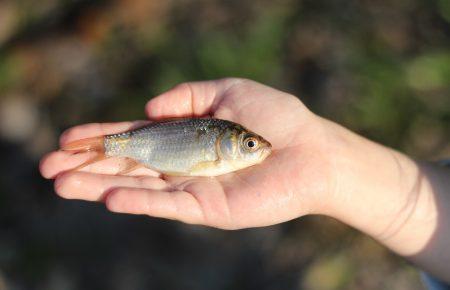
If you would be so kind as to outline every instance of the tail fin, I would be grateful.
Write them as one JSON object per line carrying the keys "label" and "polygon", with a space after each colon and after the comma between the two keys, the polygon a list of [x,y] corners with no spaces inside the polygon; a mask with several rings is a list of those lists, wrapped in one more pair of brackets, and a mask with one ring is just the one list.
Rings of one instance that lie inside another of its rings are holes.
{"label": "tail fin", "polygon": [[104,137],[100,136],[101,137],[96,137],[77,140],[69,143],[65,145],[63,145],[61,149],[64,151],[81,152],[95,151],[100,153],[104,153],[105,148],[104,147]]}
{"label": "tail fin", "polygon": [[105,137],[101,136],[99,137],[87,138],[74,141],[62,146],[61,150],[66,151],[77,153],[88,152],[93,151],[98,153],[96,156],[90,159],[78,166],[72,169],[71,171],[76,171],[89,165],[94,163],[109,158],[105,155],[104,138]]}

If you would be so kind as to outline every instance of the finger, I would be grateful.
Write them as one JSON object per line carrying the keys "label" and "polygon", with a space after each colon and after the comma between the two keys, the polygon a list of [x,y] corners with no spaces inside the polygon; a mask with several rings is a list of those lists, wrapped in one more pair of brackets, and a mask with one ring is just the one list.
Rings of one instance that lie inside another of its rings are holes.
{"label": "finger", "polygon": [[[54,151],[43,157],[40,163],[40,171],[43,177],[50,179],[53,178],[62,173],[73,169],[96,156],[96,152],[90,152],[75,154],[63,151]],[[109,158],[104,160],[90,164],[78,170],[78,171],[103,174],[109,174],[114,175],[123,169],[123,166],[126,161],[120,158]],[[134,176],[144,175],[151,176],[159,176],[159,173],[144,167],[142,167],[130,172],[125,175]]]}
{"label": "finger", "polygon": [[159,190],[128,188],[123,187],[112,190],[106,197],[105,201],[107,208],[111,211],[121,213],[140,214],[144,214],[155,217],[179,220],[186,223],[195,224],[204,224],[203,212],[200,205],[194,196],[184,191],[175,191],[171,192]]}
{"label": "finger", "polygon": [[59,174],[63,172],[71,169],[94,157],[97,153],[93,152],[89,152],[78,154],[72,154],[68,152],[60,151],[53,151],[44,156],[41,160],[39,165],[40,171],[43,177],[49,179],[55,178]]}
{"label": "finger", "polygon": [[72,141],[81,139],[86,138],[99,136],[112,134],[119,133],[143,126],[149,123],[149,121],[141,120],[137,121],[128,122],[106,123],[92,123],[80,125],[70,128],[63,132],[60,138],[60,146]]}
{"label": "finger", "polygon": [[223,79],[221,80],[205,81],[184,83],[176,86],[168,91],[154,98],[147,103],[146,108],[146,114],[151,119],[158,119],[174,117],[203,116],[209,114],[220,101],[223,96],[224,91],[240,80],[238,79]]}
{"label": "finger", "polygon": [[110,191],[118,187],[141,188],[157,190],[164,190],[168,189],[167,182],[160,178],[148,176],[137,177],[125,176],[119,176],[99,174],[95,174],[83,172],[68,172],[57,177],[55,181],[55,190],[57,194],[64,198],[71,199],[79,199],[92,201],[103,200],[105,195]]}

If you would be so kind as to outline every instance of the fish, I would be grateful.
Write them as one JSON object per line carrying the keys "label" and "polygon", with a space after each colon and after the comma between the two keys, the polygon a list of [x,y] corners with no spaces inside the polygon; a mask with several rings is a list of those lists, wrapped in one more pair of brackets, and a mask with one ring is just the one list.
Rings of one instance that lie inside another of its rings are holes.
{"label": "fish", "polygon": [[183,118],[154,122],[140,128],[120,133],[89,138],[73,141],[61,147],[62,151],[79,152],[95,151],[99,155],[73,169],[77,170],[95,162],[108,158],[115,157],[125,158],[128,162],[125,168],[116,174],[126,174],[142,166],[156,171],[166,175],[183,176],[216,176],[240,170],[260,163],[271,154],[272,146],[270,142],[241,125],[230,121],[214,118]]}

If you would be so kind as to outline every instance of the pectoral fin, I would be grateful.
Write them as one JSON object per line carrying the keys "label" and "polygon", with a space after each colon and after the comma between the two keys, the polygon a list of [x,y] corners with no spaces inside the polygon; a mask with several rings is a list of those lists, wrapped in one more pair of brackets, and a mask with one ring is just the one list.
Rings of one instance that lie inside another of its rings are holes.
{"label": "pectoral fin", "polygon": [[126,159],[125,165],[124,167],[120,169],[120,171],[115,174],[117,175],[125,175],[141,167],[145,167],[142,164],[132,159]]}
{"label": "pectoral fin", "polygon": [[213,176],[217,175],[216,172],[220,169],[221,165],[221,164],[220,160],[216,160],[212,161],[206,161],[197,163],[197,164],[190,168],[189,173],[192,176]]}

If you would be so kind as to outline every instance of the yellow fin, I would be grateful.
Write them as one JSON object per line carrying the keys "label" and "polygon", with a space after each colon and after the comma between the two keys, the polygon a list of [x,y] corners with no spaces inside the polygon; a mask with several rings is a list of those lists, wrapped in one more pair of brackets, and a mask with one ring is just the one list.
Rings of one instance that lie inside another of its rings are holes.
{"label": "yellow fin", "polygon": [[208,171],[209,170],[212,172],[216,171],[217,169],[220,165],[220,160],[218,159],[219,160],[210,161],[206,161],[200,162],[195,165],[189,169],[190,176],[191,175],[195,176],[197,175],[201,175],[206,176],[210,174],[206,174]]}
{"label": "yellow fin", "polygon": [[125,175],[141,167],[145,167],[142,164],[134,160],[130,159],[126,159],[126,162],[124,167],[120,169],[120,171],[115,174],[117,175]]}

